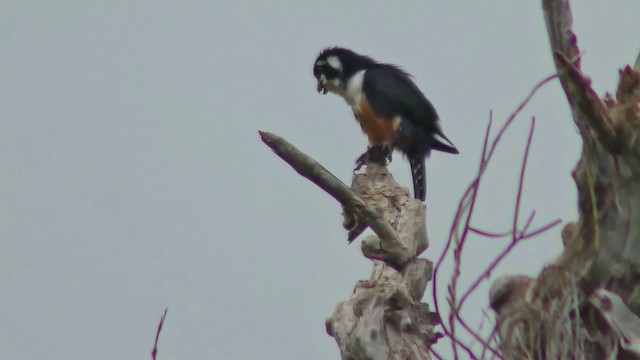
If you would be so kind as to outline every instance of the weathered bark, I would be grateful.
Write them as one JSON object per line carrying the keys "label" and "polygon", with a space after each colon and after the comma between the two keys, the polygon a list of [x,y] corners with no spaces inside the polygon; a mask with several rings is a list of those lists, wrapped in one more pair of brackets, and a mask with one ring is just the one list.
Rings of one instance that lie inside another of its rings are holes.
{"label": "weathered bark", "polygon": [[[349,224],[349,242],[353,241],[353,237],[359,235],[368,225],[378,235],[382,247],[389,250],[382,253],[378,256],[386,256],[386,260],[398,267],[402,267],[412,256],[408,247],[399,239],[397,234],[387,221],[371,206],[365,202],[342,182],[317,162],[277,135],[265,132],[259,132],[264,143],[268,145],[275,153],[289,164],[301,175],[313,182],[341,203],[348,211],[349,219],[345,221],[345,227]],[[376,258],[375,253],[371,253],[369,258]]]}
{"label": "weathered bark", "polygon": [[507,359],[539,358],[554,359],[576,358],[583,359],[634,358],[633,352],[618,346],[626,340],[616,332],[598,307],[593,305],[597,294],[605,288],[619,296],[633,313],[640,314],[640,142],[640,56],[635,68],[628,66],[620,71],[620,82],[614,98],[608,94],[602,101],[591,87],[590,79],[580,69],[580,54],[576,37],[571,28],[572,19],[568,0],[542,0],[555,65],[575,122],[583,141],[582,156],[573,172],[578,192],[579,220],[564,227],[563,236],[564,252],[535,279],[516,277],[505,278],[495,283],[491,293],[491,302],[497,316],[502,351]]}
{"label": "weathered bark", "polygon": [[373,269],[370,279],[357,284],[350,299],[339,304],[331,318],[326,321],[327,332],[336,339],[343,359],[358,360],[385,360],[430,359],[429,347],[438,337],[434,330],[438,320],[426,304],[420,302],[432,273],[432,264],[429,260],[416,258],[428,247],[425,206],[421,201],[413,199],[407,190],[396,183],[385,167],[374,164],[368,164],[365,173],[354,175],[352,190],[312,159],[281,138],[272,134],[261,132],[262,140],[299,173],[319,186],[342,204],[350,242],[368,226],[376,233],[363,239],[361,249],[366,257],[373,260]]}
{"label": "weathered bark", "polygon": [[367,236],[362,243],[362,252],[369,258],[383,261],[374,260],[374,267],[370,279],[357,284],[350,299],[339,304],[331,318],[327,320],[327,332],[335,338],[340,348],[343,359],[403,359],[430,359],[428,348],[437,338],[432,329],[438,322],[437,317],[430,312],[428,305],[420,302],[432,273],[432,263],[428,260],[415,258],[427,248],[425,204],[412,198],[406,188],[400,187],[384,167],[377,165],[368,165],[365,173],[354,176],[352,189],[381,214],[384,220],[396,230],[399,238],[412,255],[412,260],[398,268],[384,259],[392,257],[388,248],[380,246],[381,242],[376,236]]}

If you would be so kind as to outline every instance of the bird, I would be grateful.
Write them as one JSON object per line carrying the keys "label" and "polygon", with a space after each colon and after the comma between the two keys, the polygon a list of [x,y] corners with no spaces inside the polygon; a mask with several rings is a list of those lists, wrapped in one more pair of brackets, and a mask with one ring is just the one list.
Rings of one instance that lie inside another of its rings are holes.
{"label": "bird", "polygon": [[411,169],[415,198],[424,201],[426,196],[426,177],[425,162],[432,150],[453,154],[459,154],[458,150],[442,131],[439,117],[434,107],[414,82],[412,76],[397,65],[378,62],[370,57],[342,47],[329,47],[321,51],[314,62],[313,74],[317,81],[317,91],[325,95],[330,92],[341,96],[351,108],[355,117],[368,140],[368,148],[356,161],[356,171],[369,162],[377,162],[386,165],[391,162],[393,150],[400,150],[408,159]]}

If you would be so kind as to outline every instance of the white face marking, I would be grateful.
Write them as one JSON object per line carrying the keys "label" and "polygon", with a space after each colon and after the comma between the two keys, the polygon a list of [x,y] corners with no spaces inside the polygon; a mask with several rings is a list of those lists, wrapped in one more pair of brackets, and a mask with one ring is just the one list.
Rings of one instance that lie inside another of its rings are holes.
{"label": "white face marking", "polygon": [[336,56],[329,56],[327,59],[327,63],[333,68],[340,71],[341,72],[343,68],[341,63],[338,57]]}
{"label": "white face marking", "polygon": [[315,66],[320,66],[326,64],[326,61],[322,60],[318,60],[315,64]]}

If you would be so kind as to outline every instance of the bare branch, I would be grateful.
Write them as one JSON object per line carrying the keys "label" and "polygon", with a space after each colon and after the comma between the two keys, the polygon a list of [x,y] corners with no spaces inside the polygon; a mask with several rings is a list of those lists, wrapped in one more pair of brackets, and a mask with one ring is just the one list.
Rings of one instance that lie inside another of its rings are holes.
{"label": "bare branch", "polygon": [[[518,187],[515,199],[515,209],[510,231],[504,234],[485,231],[471,225],[473,217],[476,199],[485,171],[505,133],[539,89],[557,77],[557,75],[551,75],[536,84],[527,96],[510,115],[490,142],[490,138],[492,119],[492,114],[486,131],[484,144],[477,175],[471,183],[460,200],[457,213],[445,248],[436,263],[433,281],[433,300],[437,313],[440,314],[437,296],[438,292],[438,280],[437,273],[449,249],[453,246],[454,269],[452,272],[450,284],[447,288],[449,296],[448,301],[450,307],[449,322],[441,324],[444,332],[450,340],[455,359],[459,356],[458,349],[464,350],[472,358],[484,357],[488,353],[491,357],[500,359],[504,358],[496,344],[496,331],[492,332],[491,336],[485,339],[465,321],[461,314],[462,309],[466,301],[472,293],[476,291],[480,284],[490,278],[492,272],[509,253],[523,240],[534,237],[528,232],[536,212],[531,213],[522,228],[518,227],[525,172],[531,146],[532,138],[535,127],[535,117],[531,121],[531,126],[519,175]],[[469,288],[459,297],[457,286],[461,274],[462,254],[470,233],[489,238],[496,238],[511,236],[512,240],[504,250],[497,255],[484,271],[479,272],[478,276]],[[482,355],[475,354],[470,345],[465,344],[456,330],[456,323],[482,347]],[[558,225],[561,221],[557,220],[533,232],[538,235],[554,226]]]}
{"label": "bare branch", "polygon": [[395,231],[372,206],[368,204],[346,185],[313,159],[279,136],[266,132],[259,132],[264,143],[268,146],[281,158],[291,166],[301,175],[314,183],[338,201],[347,209],[355,214],[357,219],[371,228],[380,239],[379,243],[372,244],[368,248],[367,257],[384,260],[400,267],[414,256],[400,240]]}
{"label": "bare branch", "polygon": [[[547,28],[551,44],[551,48],[553,52],[560,52],[565,58],[570,59],[579,70],[580,66],[579,49],[577,45],[577,39],[572,30],[572,16],[569,4],[569,0],[543,0],[542,4],[544,11]],[[558,68],[558,59],[556,59],[556,65]]]}
{"label": "bare branch", "polygon": [[[496,357],[501,358],[500,354],[485,340],[465,323],[459,316],[460,304],[457,303],[457,283],[459,279],[462,253],[469,233],[482,233],[470,225],[479,188],[486,169],[505,133],[539,89],[557,77],[557,75],[551,75],[538,83],[510,115],[490,143],[490,136],[493,114],[491,113],[485,136],[483,148],[477,175],[468,187],[459,204],[455,219],[450,232],[449,238],[435,266],[433,279],[432,296],[436,312],[441,316],[441,312],[438,300],[438,271],[455,240],[454,257],[454,269],[451,281],[449,302],[451,307],[448,325],[442,324],[443,331],[451,340],[454,357],[458,356],[457,352],[460,347],[472,356],[473,352],[468,346],[462,342],[456,334],[455,321],[460,323],[462,327]],[[482,273],[480,281],[489,277],[491,271],[512,249],[515,245],[506,250],[507,252],[498,256],[497,263],[488,269],[489,273]],[[508,234],[514,237],[524,236],[532,218],[530,216],[522,232],[513,231]],[[519,195],[521,193],[525,163],[520,173]],[[529,138],[524,161],[527,160],[531,138]],[[520,200],[516,200],[516,208],[520,208]],[[489,234],[489,237],[500,237],[499,234]],[[470,295],[465,293],[462,303]],[[532,136],[533,124],[529,135]],[[517,217],[513,223],[517,225]],[[475,291],[476,286],[470,290]]]}
{"label": "bare branch", "polygon": [[519,216],[524,183],[524,179],[526,167],[528,160],[529,153],[534,131],[535,131],[535,117],[533,117],[531,122],[531,126],[525,150],[524,159],[523,158],[520,174],[518,185],[518,189],[516,199],[513,223],[513,227],[512,228],[514,240],[516,236],[518,228]]}
{"label": "bare branch", "polygon": [[[488,280],[488,278],[502,261],[521,241],[532,237],[532,234],[523,234],[507,245],[494,259],[491,263],[484,271],[480,272],[480,275],[475,279],[467,290],[462,296],[458,305],[458,310],[461,310],[464,304],[469,297],[477,288],[482,282]],[[561,220],[557,220],[545,226],[540,230],[544,231],[537,230],[534,235],[538,235],[545,231],[550,230],[554,226],[560,224]]]}
{"label": "bare branch", "polygon": [[597,94],[591,87],[591,80],[580,71],[580,55],[576,37],[572,30],[572,16],[568,0],[543,0],[544,13],[555,63],[562,86],[571,106],[574,120],[580,129],[583,137],[589,137],[588,128],[593,129],[598,135],[598,139],[607,150],[613,154],[621,153],[627,145],[625,132],[618,129],[612,118],[608,107],[602,102]]}
{"label": "bare branch", "polygon": [[[628,303],[630,309],[638,309],[640,304],[638,280],[634,275],[640,271],[638,259],[640,255],[640,188],[637,180],[640,175],[639,121],[640,85],[640,56],[636,62],[636,70],[628,65],[620,71],[620,80],[615,99],[608,94],[604,102],[591,87],[591,81],[580,69],[580,55],[575,35],[571,29],[572,21],[568,0],[542,0],[553,57],[561,83],[583,142],[582,156],[572,174],[577,184],[579,220],[566,226],[562,233],[564,252],[536,278],[512,276],[495,282],[492,288],[492,308],[496,312],[501,351],[506,358],[573,358],[596,359],[623,358],[640,348],[635,342],[635,331],[616,331],[632,317],[628,314],[611,318],[606,316],[624,313],[620,304]],[[521,236],[521,240],[538,235],[559,223],[554,222]],[[611,326],[604,326],[601,318],[593,315],[595,307]],[[604,287],[608,290],[607,295],[596,291]],[[617,303],[610,294],[616,294]]]}
{"label": "bare branch", "polygon": [[360,202],[364,203],[352,190],[317,162],[284,139],[274,134],[267,132],[259,131],[262,141],[268,146],[281,158],[297,171],[299,174],[308,179],[318,186],[341,203]]}
{"label": "bare branch", "polygon": [[512,231],[508,231],[500,233],[491,232],[484,230],[479,229],[471,226],[469,226],[469,230],[473,233],[488,238],[500,238],[510,236],[512,235]]}
{"label": "bare branch", "polygon": [[524,240],[540,235],[542,233],[547,231],[556,226],[557,226],[563,222],[559,219],[557,219],[537,229],[527,233],[521,238]]}
{"label": "bare branch", "polygon": [[518,106],[515,110],[508,118],[503,125],[498,133],[494,138],[492,142],[492,146],[487,156],[487,160],[492,157],[502,137],[517,117],[526,106],[540,89],[551,81],[557,78],[559,76],[557,74],[553,74],[548,76],[536,84],[527,96]]}
{"label": "bare branch", "polygon": [[607,107],[600,99],[596,92],[591,87],[591,80],[584,76],[580,70],[568,59],[561,52],[556,52],[556,56],[558,60],[556,64],[564,67],[564,72],[565,76],[561,76],[561,80],[567,96],[571,99],[574,113],[580,113],[579,120],[584,119],[591,128],[595,130],[601,143],[612,153],[619,153],[622,149],[623,141],[618,138],[620,134],[617,133]]}
{"label": "bare branch", "polygon": [[152,360],[156,360],[157,352],[157,347],[159,338],[168,310],[168,308],[166,308],[162,316],[158,326],[157,333],[155,339],[154,346],[152,352]]}
{"label": "bare branch", "polygon": [[361,248],[364,255],[373,260],[373,270],[369,280],[358,282],[350,298],[340,303],[326,323],[327,333],[336,340],[343,358],[399,360],[409,358],[430,359],[429,348],[441,335],[433,331],[439,320],[421,300],[432,273],[432,264],[429,260],[416,258],[428,245],[426,230],[426,208],[424,202],[412,198],[408,190],[398,184],[383,165],[368,164],[364,172],[354,175],[351,189],[312,159],[278,136],[260,131],[263,141],[300,174],[315,183],[340,202],[345,210],[345,227],[350,229],[350,237],[368,224],[378,236],[371,235],[363,239]]}

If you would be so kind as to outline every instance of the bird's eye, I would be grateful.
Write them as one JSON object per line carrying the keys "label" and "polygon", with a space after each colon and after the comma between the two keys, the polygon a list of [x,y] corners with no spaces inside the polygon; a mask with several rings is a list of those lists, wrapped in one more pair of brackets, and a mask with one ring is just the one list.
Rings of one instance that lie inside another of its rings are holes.
{"label": "bird's eye", "polygon": [[322,63],[315,66],[314,65],[313,73],[316,78],[319,78],[321,74],[322,75],[324,74],[326,78],[331,79],[338,77],[340,74],[340,70],[337,69],[333,67],[326,63]]}
{"label": "bird's eye", "polygon": [[327,75],[327,77],[333,78],[338,76],[340,73],[340,71],[339,70],[327,65],[325,72]]}
{"label": "bird's eye", "polygon": [[322,71],[322,73],[326,74],[327,78],[334,78],[338,76],[340,72],[336,69],[328,65],[324,65]]}

